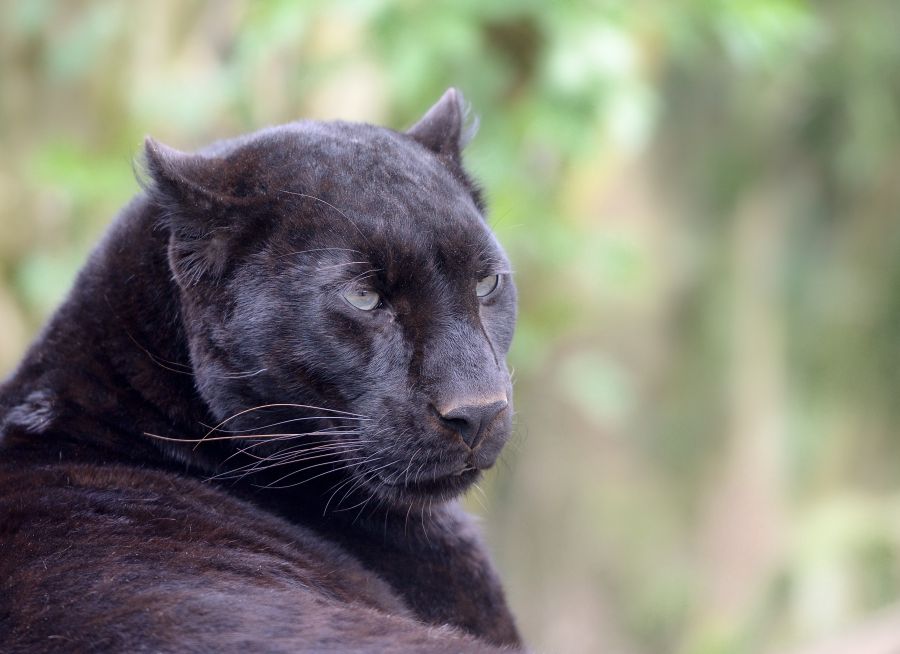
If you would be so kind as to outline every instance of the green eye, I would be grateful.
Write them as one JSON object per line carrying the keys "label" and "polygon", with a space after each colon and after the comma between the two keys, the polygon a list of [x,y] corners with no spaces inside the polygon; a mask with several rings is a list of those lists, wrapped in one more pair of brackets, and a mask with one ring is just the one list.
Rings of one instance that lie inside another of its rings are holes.
{"label": "green eye", "polygon": [[349,304],[358,309],[365,311],[370,311],[376,308],[380,302],[380,295],[373,291],[362,289],[353,289],[343,292],[343,297]]}
{"label": "green eye", "polygon": [[475,289],[477,297],[486,297],[496,290],[500,282],[500,276],[495,274],[493,275],[489,275],[479,280],[476,285]]}

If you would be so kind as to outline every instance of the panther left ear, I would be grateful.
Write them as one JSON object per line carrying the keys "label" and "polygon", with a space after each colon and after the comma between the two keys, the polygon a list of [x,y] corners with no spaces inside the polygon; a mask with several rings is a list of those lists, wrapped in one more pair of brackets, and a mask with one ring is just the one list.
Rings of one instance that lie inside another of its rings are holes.
{"label": "panther left ear", "polygon": [[458,162],[462,150],[477,130],[477,120],[473,120],[467,125],[469,106],[460,91],[451,87],[442,96],[406,134],[440,156],[447,156]]}

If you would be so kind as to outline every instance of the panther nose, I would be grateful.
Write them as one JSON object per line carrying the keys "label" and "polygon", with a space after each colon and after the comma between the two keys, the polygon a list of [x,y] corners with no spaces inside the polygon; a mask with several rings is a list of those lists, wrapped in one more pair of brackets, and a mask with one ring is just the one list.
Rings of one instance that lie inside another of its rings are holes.
{"label": "panther nose", "polygon": [[474,449],[481,440],[486,429],[497,415],[507,408],[508,402],[505,397],[499,400],[480,404],[468,403],[458,404],[438,411],[442,423],[447,427],[460,434],[463,440],[469,447]]}

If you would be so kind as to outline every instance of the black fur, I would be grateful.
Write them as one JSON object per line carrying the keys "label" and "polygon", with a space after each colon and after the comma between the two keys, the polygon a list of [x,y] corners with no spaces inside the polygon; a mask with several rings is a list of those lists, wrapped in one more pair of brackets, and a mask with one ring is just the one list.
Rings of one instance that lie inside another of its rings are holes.
{"label": "black fur", "polygon": [[[463,98],[452,89],[406,134],[361,124],[301,122],[275,127],[187,155],[147,139],[143,193],[124,209],[81,272],[71,292],[0,392],[0,651],[491,651],[492,646],[518,647],[521,643],[495,573],[471,521],[453,501],[495,461],[510,432],[512,390],[504,359],[515,323],[515,292],[505,255],[484,222],[481,194],[462,168],[460,149],[466,135]],[[371,312],[355,308],[343,296],[349,290],[378,293],[382,302]],[[501,282],[491,295],[476,297],[475,282],[498,273]]]}

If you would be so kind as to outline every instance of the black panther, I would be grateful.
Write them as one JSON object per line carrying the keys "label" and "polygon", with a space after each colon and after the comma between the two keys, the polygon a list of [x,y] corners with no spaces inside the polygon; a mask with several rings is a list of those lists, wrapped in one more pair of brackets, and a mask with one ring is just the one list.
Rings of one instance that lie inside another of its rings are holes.
{"label": "black panther", "polygon": [[474,525],[454,500],[494,464],[511,432],[512,390],[505,358],[515,328],[516,294],[507,257],[486,224],[482,193],[464,169],[461,152],[469,132],[463,96],[452,88],[406,133],[364,124],[302,121],[267,129],[187,154],[147,139],[141,161],[142,191],[124,208],[80,272],[71,291],[0,391],[0,651],[339,652],[480,652],[523,647],[499,581]]}

